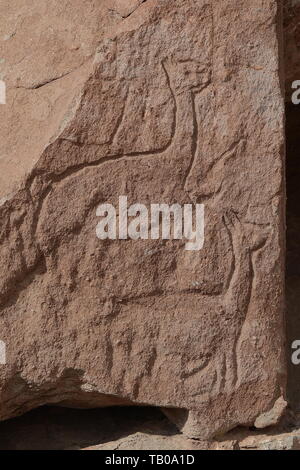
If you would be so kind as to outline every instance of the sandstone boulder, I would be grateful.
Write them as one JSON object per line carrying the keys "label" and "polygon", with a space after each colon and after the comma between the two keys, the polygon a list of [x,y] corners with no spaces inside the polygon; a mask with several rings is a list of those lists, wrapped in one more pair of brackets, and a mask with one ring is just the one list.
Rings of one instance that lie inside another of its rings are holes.
{"label": "sandstone boulder", "polygon": [[[0,338],[6,346],[6,364],[0,366],[0,419],[6,419],[48,402],[75,407],[146,404],[160,407],[188,436],[207,439],[240,425],[252,425],[260,415],[269,412],[284,392],[283,321],[284,193],[284,112],[279,52],[281,11],[277,0],[156,0],[119,2],[62,0],[49,2],[27,2],[19,12],[16,1],[4,2],[11,18],[2,49],[2,76],[8,87],[7,105],[2,105],[1,158],[0,254],[3,268],[0,274]],[[98,205],[106,202],[117,207],[120,196],[127,196],[129,204],[205,204],[205,241],[201,251],[186,251],[184,240],[141,239],[99,240],[96,235]]]}

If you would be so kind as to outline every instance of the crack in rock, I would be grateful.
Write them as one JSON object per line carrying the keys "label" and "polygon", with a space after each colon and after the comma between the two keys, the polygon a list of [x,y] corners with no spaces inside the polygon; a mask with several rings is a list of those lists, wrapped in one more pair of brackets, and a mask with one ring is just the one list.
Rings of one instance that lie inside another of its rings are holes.
{"label": "crack in rock", "polygon": [[139,0],[137,4],[133,7],[129,8],[126,12],[126,6],[124,9],[120,8],[118,10],[118,6],[116,6],[113,8],[111,8],[107,9],[111,12],[115,13],[121,17],[122,19],[126,19],[130,17],[144,2],[145,4],[147,0]]}

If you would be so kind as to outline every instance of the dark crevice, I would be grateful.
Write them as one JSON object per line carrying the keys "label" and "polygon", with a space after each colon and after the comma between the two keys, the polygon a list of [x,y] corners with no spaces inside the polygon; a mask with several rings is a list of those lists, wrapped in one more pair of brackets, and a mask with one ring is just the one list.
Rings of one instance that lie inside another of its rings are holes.
{"label": "dark crevice", "polygon": [[299,130],[300,122],[300,107],[289,103],[286,106],[286,172],[287,197],[287,248],[286,271],[287,322],[287,338],[288,380],[288,396],[289,402],[295,411],[300,411],[300,365],[293,365],[291,359],[292,350],[291,346],[294,340],[300,340],[300,237],[300,157],[299,153],[300,145],[300,134]]}
{"label": "dark crevice", "polygon": [[160,436],[174,436],[178,431],[157,408],[137,407],[116,407],[112,408],[83,410],[50,406],[45,406],[31,411],[19,417],[6,421],[0,422],[0,450],[48,450],[79,449],[93,447],[111,442],[113,448],[118,448],[118,440],[139,432],[149,436],[153,435]]}

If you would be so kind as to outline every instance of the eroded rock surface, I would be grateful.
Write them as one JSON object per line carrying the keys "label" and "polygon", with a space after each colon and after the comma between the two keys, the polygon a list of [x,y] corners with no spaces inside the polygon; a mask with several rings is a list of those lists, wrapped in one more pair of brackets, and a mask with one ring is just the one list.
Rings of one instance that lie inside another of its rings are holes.
{"label": "eroded rock surface", "polygon": [[[38,99],[56,103],[49,117],[41,100],[39,110],[44,119],[42,126],[26,128],[27,118],[16,135],[14,126],[4,127],[4,157],[1,164],[3,182],[1,216],[0,331],[7,348],[7,364],[0,367],[0,418],[5,419],[48,402],[83,407],[148,404],[161,407],[189,437],[211,438],[238,425],[252,425],[260,415],[271,411],[284,391],[283,328],[283,113],[282,84],[280,80],[278,27],[281,14],[276,0],[213,0],[148,0],[144,2],[79,2],[73,20],[68,15],[71,1],[52,2],[63,25],[60,32],[66,40],[66,49],[47,57],[47,44],[39,51],[42,34],[45,18],[39,1],[27,8],[35,8],[38,37],[29,40],[23,20],[29,10],[17,14],[11,1],[12,17],[20,16],[21,45],[16,43],[17,51],[24,49],[25,62],[3,48],[9,91],[4,113],[14,123],[20,122],[27,105],[34,121]],[[117,206],[119,195],[127,195],[129,203],[205,204],[205,245],[200,252],[187,252],[183,240],[100,240],[96,238],[97,205],[107,202]],[[23,168],[9,177],[10,164]],[[77,41],[70,36],[69,18]],[[9,41],[18,41],[18,27],[15,34]],[[79,52],[69,51],[80,43]],[[41,56],[48,65],[43,71]],[[58,13],[65,8],[66,18]]]}
{"label": "eroded rock surface", "polygon": [[286,98],[289,102],[293,91],[292,84],[295,80],[300,80],[300,0],[284,0],[284,32],[285,36],[284,40],[285,52],[285,65],[286,87]]}

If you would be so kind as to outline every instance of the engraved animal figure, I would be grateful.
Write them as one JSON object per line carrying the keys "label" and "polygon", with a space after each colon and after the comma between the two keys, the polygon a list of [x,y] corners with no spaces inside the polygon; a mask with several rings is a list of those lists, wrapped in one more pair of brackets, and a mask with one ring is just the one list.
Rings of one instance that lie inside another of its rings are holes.
{"label": "engraved animal figure", "polygon": [[[36,298],[34,287],[37,282],[47,291],[56,274],[56,267],[67,271],[67,265],[60,266],[58,251],[62,242],[59,233],[68,234],[70,218],[61,216],[54,208],[55,201],[63,201],[68,183],[74,178],[82,181],[87,172],[101,169],[105,166],[144,159],[148,161],[155,159],[158,176],[160,172],[160,164],[177,166],[182,175],[182,194],[188,200],[187,182],[195,160],[198,135],[198,125],[196,103],[198,95],[210,84],[210,72],[192,60],[180,60],[173,57],[161,61],[160,70],[164,86],[169,89],[169,99],[173,102],[174,118],[169,142],[163,148],[141,152],[120,152],[118,145],[118,132],[124,121],[122,114],[106,147],[96,143],[74,142],[61,139],[47,149],[45,161],[54,161],[46,173],[41,162],[27,179],[18,193],[0,207],[2,223],[0,234],[2,263],[8,268],[0,280],[0,301],[3,309],[7,308],[18,319],[18,300],[20,296],[25,297],[24,306],[31,305]],[[199,293],[194,294],[199,311],[197,326],[194,331],[183,331],[182,340],[164,342],[163,334],[171,334],[172,330],[158,332],[159,340],[169,348],[175,348],[179,355],[195,356],[195,360],[187,360],[185,369],[178,371],[188,392],[190,377],[197,376],[195,393],[200,396],[217,394],[237,384],[236,346],[248,308],[253,277],[252,257],[257,247],[247,245],[242,225],[237,216],[230,211],[224,215],[224,222],[231,237],[234,260],[229,281],[224,293],[218,296],[206,296]],[[48,333],[48,322],[51,335],[51,323],[65,325],[68,321],[63,314],[68,305],[61,303],[51,318],[41,315],[41,331]],[[77,154],[79,160],[59,169],[62,162],[55,160],[55,151],[61,150],[63,144],[68,151],[67,155]],[[74,331],[70,327],[70,338],[61,337],[52,339],[63,345],[72,343],[72,337],[80,334],[79,318]],[[30,311],[20,306],[21,318],[24,323],[24,335],[29,335]],[[155,382],[161,364],[153,359],[151,380]],[[101,332],[108,337],[113,326],[113,321],[110,317]],[[118,395],[125,395],[123,387],[125,374],[115,386]],[[139,392],[147,394],[147,389],[139,391],[137,386],[129,395],[131,399],[139,400]],[[218,340],[224,336],[224,329],[231,347],[226,349]],[[105,344],[107,357],[114,357],[113,346]],[[74,243],[81,233],[84,223],[76,227]],[[7,328],[4,317],[3,326],[9,340],[11,336],[11,327]],[[56,349],[53,369],[61,359]],[[55,395],[57,387],[50,381],[49,390]],[[115,364],[112,360],[103,366],[114,370]],[[49,303],[57,307],[55,298],[48,298]],[[151,344],[151,337],[142,348],[147,349]],[[132,341],[128,355],[133,354],[134,346]],[[31,390],[23,399],[30,402]],[[75,271],[74,261],[70,255],[71,268]],[[73,353],[80,356],[82,351],[78,349]],[[161,294],[157,293],[157,302],[161,301]],[[140,327],[137,323],[134,327],[138,333]],[[191,339],[190,346],[186,346],[187,339]],[[7,373],[1,369],[0,376]],[[103,384],[109,388],[110,381]],[[45,398],[41,397],[39,403],[43,403]],[[17,356],[14,364],[19,364]],[[136,379],[140,376],[137,370]],[[56,334],[60,334],[56,327]]]}

